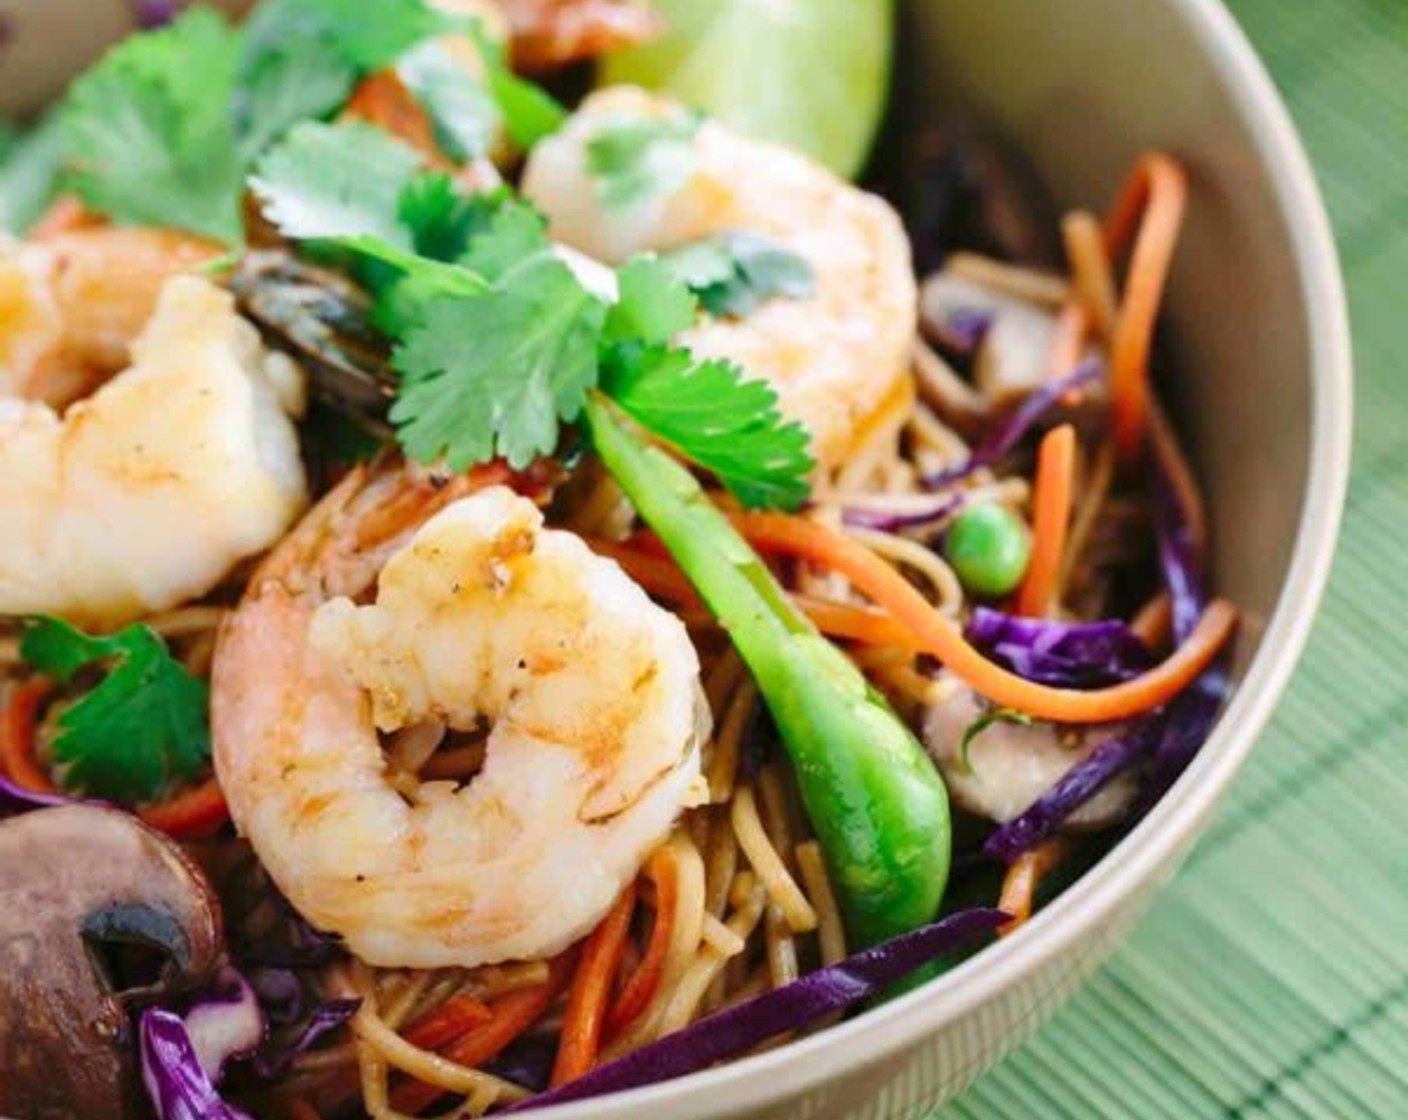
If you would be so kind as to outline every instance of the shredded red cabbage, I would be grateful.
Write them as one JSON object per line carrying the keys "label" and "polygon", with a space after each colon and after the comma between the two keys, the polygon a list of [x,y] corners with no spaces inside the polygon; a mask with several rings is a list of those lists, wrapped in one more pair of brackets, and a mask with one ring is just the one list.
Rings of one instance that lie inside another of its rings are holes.
{"label": "shredded red cabbage", "polygon": [[1195,628],[1208,603],[1190,523],[1178,500],[1173,487],[1156,454],[1150,482],[1151,500],[1162,578],[1171,598],[1173,635],[1176,643],[1184,642]]}
{"label": "shredded red cabbage", "polygon": [[142,1012],[138,1025],[140,1064],[142,1078],[158,1120],[252,1120],[247,1114],[222,1100],[211,1077],[202,1065],[184,1021],[173,1012],[152,1008]]}
{"label": "shredded red cabbage", "polygon": [[1014,616],[980,606],[973,611],[966,633],[969,640],[995,661],[1028,680],[1063,688],[1094,688],[1124,681],[1140,674],[1153,663],[1149,651],[1122,620],[1106,620],[1088,623],[1067,623]]}
{"label": "shredded red cabbage", "polygon": [[964,911],[882,943],[765,994],[692,1023],[688,1027],[597,1068],[581,1078],[511,1107],[508,1112],[572,1101],[643,1086],[695,1072],[742,1053],[783,1032],[797,1029],[873,996],[945,954],[968,945],[1010,919],[1000,910],[977,909]]}
{"label": "shredded red cabbage", "polygon": [[[1181,694],[1126,733],[1104,743],[1062,777],[1057,784],[1020,815],[996,830],[985,843],[984,853],[1008,863],[1057,829],[1066,818],[1113,778],[1152,754],[1153,766],[1141,800],[1145,808],[1165,792],[1188,765],[1207,738],[1231,686],[1224,658],[1219,659]],[[1151,490],[1162,577],[1172,601],[1174,639],[1181,644],[1195,628],[1208,603],[1187,511],[1180,506],[1163,462],[1156,453],[1152,461]]]}
{"label": "shredded red cabbage", "polygon": [[541,1093],[548,1088],[557,1047],[555,1042],[545,1038],[530,1036],[521,1037],[509,1046],[495,1059],[482,1067],[488,1072],[534,1093]]}
{"label": "shredded red cabbage", "polygon": [[995,320],[994,312],[986,309],[973,307],[958,307],[953,309],[939,322],[929,321],[929,326],[935,341],[944,349],[959,357],[971,356],[978,350]]}
{"label": "shredded red cabbage", "polygon": [[227,966],[220,972],[210,990],[193,1000],[184,1018],[185,1028],[193,1050],[212,1083],[218,1083],[229,1060],[253,1053],[265,1039],[266,1031],[265,1017],[254,989],[236,969]]}
{"label": "shredded red cabbage", "polygon": [[985,842],[983,850],[988,857],[1010,864],[1030,848],[1052,834],[1074,812],[1116,776],[1127,770],[1155,749],[1162,733],[1162,720],[1152,719],[1141,723],[1122,735],[1113,737],[1100,744],[1090,755],[1065,773],[1054,786],[1023,812],[994,831]]}
{"label": "shredded red cabbage", "polygon": [[318,1040],[347,1023],[359,1009],[361,1001],[357,999],[338,999],[325,1002],[314,1009],[299,1028],[284,1041],[272,1041],[255,1055],[252,1065],[255,1075],[267,1080],[277,1079],[286,1072],[295,1058],[311,1049]]}
{"label": "shredded red cabbage", "polygon": [[965,500],[962,495],[947,495],[921,508],[902,512],[895,510],[847,508],[843,511],[843,522],[848,526],[871,529],[883,532],[896,532],[917,527],[939,521],[954,515],[964,506]]}
{"label": "shredded red cabbage", "polygon": [[72,804],[74,799],[58,794],[44,793],[31,790],[19,785],[0,773],[0,818],[17,815],[38,809]]}
{"label": "shredded red cabbage", "polygon": [[[1162,578],[1171,600],[1172,628],[1175,641],[1181,643],[1193,632],[1208,603],[1201,565],[1188,511],[1181,505],[1162,454],[1162,446],[1156,442],[1150,473],[1151,497]],[[1188,766],[1207,737],[1232,685],[1224,654],[1168,707],[1163,731],[1155,750],[1153,770],[1145,796],[1152,801],[1165,792]]]}
{"label": "shredded red cabbage", "polygon": [[959,481],[981,468],[991,466],[1011,451],[1026,434],[1069,392],[1095,380],[1104,373],[1102,364],[1093,359],[1082,363],[1069,374],[1046,383],[1026,398],[1011,414],[964,462],[929,475],[922,480],[925,488],[936,489]]}

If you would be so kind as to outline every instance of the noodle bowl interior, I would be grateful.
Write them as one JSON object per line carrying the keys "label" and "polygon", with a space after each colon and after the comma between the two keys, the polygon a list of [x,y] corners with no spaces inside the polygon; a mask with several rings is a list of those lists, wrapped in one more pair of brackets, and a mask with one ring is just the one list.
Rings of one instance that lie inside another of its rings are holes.
{"label": "noodle bowl interior", "polygon": [[[636,87],[604,87],[563,108],[510,67],[568,89],[552,72],[664,30],[638,3],[470,5],[472,21],[408,0],[362,41],[310,0],[266,0],[242,29],[201,8],[116,46],[67,95],[53,190],[34,223],[0,248],[0,515],[8,556],[0,574],[0,900],[56,931],[29,965],[0,980],[0,1113],[11,1117],[467,1117],[620,1091],[788,1044],[1012,934],[1115,841],[1188,765],[1225,699],[1236,609],[1205,586],[1211,534],[1196,480],[1158,398],[1151,354],[1161,295],[1194,182],[1169,154],[1144,155],[1106,213],[1050,214],[1000,144],[971,122],[904,143],[927,154],[900,210],[808,156]],[[120,109],[165,163],[100,139]],[[317,99],[297,77],[316,64],[341,77]],[[215,76],[205,95],[183,87],[172,60]],[[84,863],[97,836],[111,855],[103,875]],[[143,99],[144,81],[163,90],[165,126]],[[74,1014],[103,1030],[53,1029]],[[12,1014],[39,991],[44,1014]]]}

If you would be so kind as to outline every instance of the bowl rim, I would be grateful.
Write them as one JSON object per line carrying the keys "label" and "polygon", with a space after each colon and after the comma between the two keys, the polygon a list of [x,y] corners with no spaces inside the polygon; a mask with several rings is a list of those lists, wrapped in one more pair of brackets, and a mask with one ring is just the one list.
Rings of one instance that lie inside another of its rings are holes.
{"label": "bowl rim", "polygon": [[1248,122],[1256,156],[1271,172],[1281,225],[1287,228],[1303,304],[1314,312],[1308,316],[1311,369],[1311,430],[1306,493],[1287,576],[1248,672],[1194,763],[1141,822],[1091,869],[1015,935],[1002,940],[950,972],[897,999],[815,1035],[763,1053],[666,1082],[532,1111],[546,1120],[624,1120],[628,1117],[719,1115],[774,1104],[892,1056],[1014,986],[1100,926],[1125,899],[1179,855],[1220,800],[1257,741],[1303,652],[1333,561],[1348,483],[1352,441],[1352,350],[1345,291],[1330,222],[1306,151],[1276,86],[1236,20],[1220,0],[1166,0],[1209,58],[1238,115]]}

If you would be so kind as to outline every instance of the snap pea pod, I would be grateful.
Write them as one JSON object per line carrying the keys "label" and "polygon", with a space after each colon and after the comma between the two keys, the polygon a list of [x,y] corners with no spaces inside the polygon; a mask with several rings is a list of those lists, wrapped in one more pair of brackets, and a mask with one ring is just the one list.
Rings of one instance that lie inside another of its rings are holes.
{"label": "snap pea pod", "polygon": [[655,531],[729,635],[767,703],[796,771],[804,806],[824,850],[851,940],[859,945],[871,944],[932,922],[941,902],[950,863],[951,830],[946,789],[912,733],[846,656],[821,635],[796,608],[765,565],[684,467],[628,429],[610,401],[594,393],[584,412],[595,450],[646,523]]}

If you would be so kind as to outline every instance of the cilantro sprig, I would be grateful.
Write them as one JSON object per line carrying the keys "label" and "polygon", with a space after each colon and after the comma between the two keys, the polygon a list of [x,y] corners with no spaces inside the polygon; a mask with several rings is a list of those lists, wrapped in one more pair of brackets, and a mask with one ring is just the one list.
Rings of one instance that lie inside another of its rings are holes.
{"label": "cilantro sprig", "polygon": [[781,416],[773,388],[723,359],[698,360],[671,340],[698,319],[697,298],[664,262],[647,257],[630,261],[616,274],[617,299],[609,303],[585,286],[548,240],[545,220],[529,205],[502,193],[480,200],[459,198],[447,177],[415,168],[411,151],[357,126],[303,124],[262,161],[253,183],[269,218],[290,238],[358,254],[357,272],[378,296],[374,322],[397,342],[392,361],[403,382],[389,415],[405,453],[423,463],[442,461],[457,470],[501,456],[518,469],[557,449],[563,426],[577,421],[592,390],[606,393],[637,423],[715,477],[746,505],[794,508],[805,500],[812,466],[805,429]]}
{"label": "cilantro sprig", "polygon": [[[62,151],[74,189],[88,206],[121,222],[177,227],[234,245],[243,240],[242,201],[248,171],[270,147],[302,122],[324,120],[345,104],[361,77],[392,65],[433,117],[439,139],[451,155],[466,159],[484,154],[500,122],[515,142],[526,147],[561,125],[566,113],[549,95],[510,74],[502,49],[470,18],[446,14],[428,0],[263,0],[244,27],[236,30],[210,9],[195,6],[166,28],[128,37],[76,82],[62,109]],[[434,40],[447,31],[469,34],[479,43],[487,75],[478,85]]]}
{"label": "cilantro sprig", "polygon": [[519,211],[506,209],[469,258],[493,279],[487,292],[464,299],[444,298],[434,301],[394,355],[404,383],[390,414],[404,448],[412,457],[426,462],[443,458],[456,470],[500,456],[519,469],[556,449],[562,424],[575,420],[598,376],[597,351],[607,307],[580,285],[568,267],[551,252],[539,226],[540,246],[512,259],[524,249],[528,228]]}
{"label": "cilantro sprig", "polygon": [[148,627],[136,624],[107,637],[93,637],[55,618],[41,617],[28,626],[21,644],[21,655],[33,666],[60,684],[68,684],[79,671],[101,663],[108,667],[100,682],[63,711],[53,748],[55,759],[64,766],[64,784],[72,789],[130,803],[155,799],[173,782],[198,777],[209,761],[208,687],[171,656],[160,636]]}
{"label": "cilantro sprig", "polygon": [[230,108],[241,46],[237,35],[214,11],[196,7],[167,28],[128,38],[74,84],[63,112],[67,148],[73,155],[72,186],[87,205],[124,223],[174,226],[227,242],[240,240],[242,227],[239,205],[244,171],[237,152]]}

